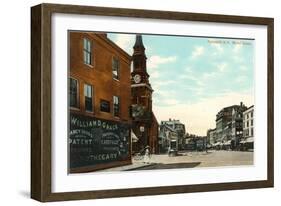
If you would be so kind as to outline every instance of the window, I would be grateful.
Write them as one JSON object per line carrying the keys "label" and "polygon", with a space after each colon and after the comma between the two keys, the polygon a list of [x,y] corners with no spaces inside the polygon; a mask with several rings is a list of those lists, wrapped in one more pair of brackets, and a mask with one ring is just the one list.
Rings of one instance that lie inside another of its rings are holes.
{"label": "window", "polygon": [[251,126],[253,126],[253,120],[251,120]]}
{"label": "window", "polygon": [[112,68],[113,78],[115,79],[119,79],[119,60],[117,58],[113,57],[112,62]]}
{"label": "window", "polygon": [[83,51],[84,59],[84,63],[88,65],[91,65],[92,61],[91,60],[91,41],[85,38],[83,40]]}
{"label": "window", "polygon": [[100,103],[100,111],[105,112],[111,113],[110,112],[110,102],[105,100],[101,100]]}
{"label": "window", "polygon": [[117,96],[113,96],[113,112],[114,116],[119,116],[120,108],[120,98]]}
{"label": "window", "polygon": [[70,96],[70,107],[74,107],[78,108],[78,81],[76,79],[70,78],[70,92],[69,90]]}
{"label": "window", "polygon": [[86,84],[84,85],[84,89],[85,105],[85,110],[89,112],[92,112],[93,110],[93,106],[92,95],[93,97],[92,86],[90,85]]}
{"label": "window", "polygon": [[254,136],[254,131],[252,127],[251,130],[251,136]]}
{"label": "window", "polygon": [[249,127],[249,121],[247,121],[247,127]]}
{"label": "window", "polygon": [[253,117],[253,110],[251,113],[251,117]]}

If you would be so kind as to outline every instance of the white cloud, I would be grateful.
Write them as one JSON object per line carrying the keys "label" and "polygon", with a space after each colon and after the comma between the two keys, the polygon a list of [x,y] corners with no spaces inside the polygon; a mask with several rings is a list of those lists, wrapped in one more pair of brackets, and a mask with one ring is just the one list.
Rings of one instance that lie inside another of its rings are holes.
{"label": "white cloud", "polygon": [[224,49],[222,46],[222,43],[221,43],[217,41],[210,40],[209,42],[210,44],[215,50],[212,55],[215,56],[216,56],[223,53]]}
{"label": "white cloud", "polygon": [[125,34],[116,34],[116,39],[114,41],[116,44],[128,53],[131,54],[133,53],[133,46],[135,39],[135,35]]}
{"label": "white cloud", "polygon": [[223,62],[224,63],[217,64],[217,67],[218,71],[223,72],[227,69],[228,65],[227,63]]}
{"label": "white cloud", "polygon": [[161,104],[159,105],[171,104],[171,101],[166,101],[173,98],[176,96],[176,92],[172,90],[165,90],[157,89],[159,90],[155,90],[155,93],[154,91],[153,95],[157,95],[157,97],[153,97],[154,104],[153,102],[153,104],[157,105]]}
{"label": "white cloud", "polygon": [[241,56],[237,54],[236,54],[232,56],[232,58],[235,62],[240,63],[244,62],[244,58]]}
{"label": "white cloud", "polygon": [[195,86],[205,86],[206,84],[206,80],[210,78],[211,77],[215,77],[216,75],[217,74],[213,72],[211,73],[204,73],[199,75],[194,73],[192,68],[191,67],[187,67],[184,69],[184,73],[182,73],[179,77],[179,79],[187,80],[191,80],[195,82]]}
{"label": "white cloud", "polygon": [[233,49],[234,54],[235,53],[239,53],[242,47],[242,43],[239,43],[235,44],[235,45]]}
{"label": "white cloud", "polygon": [[218,51],[216,52],[222,53],[224,50],[221,44],[212,44],[213,47],[216,47],[214,48]]}
{"label": "white cloud", "polygon": [[160,77],[160,73],[158,71],[154,71],[150,73],[150,78],[155,79],[159,78]]}
{"label": "white cloud", "polygon": [[194,50],[193,50],[190,58],[193,59],[195,59],[204,54],[205,50],[206,49],[202,46],[198,46],[194,47]]}
{"label": "white cloud", "polygon": [[166,99],[162,101],[162,103],[170,106],[171,105],[175,105],[179,104],[179,101],[175,99],[169,99],[171,98],[167,99]]}
{"label": "white cloud", "polygon": [[157,55],[154,55],[150,57],[147,62],[147,67],[150,69],[158,68],[159,66],[159,65],[168,63],[175,62],[177,59],[177,57],[175,56],[162,57]]}
{"label": "white cloud", "polygon": [[240,70],[244,71],[248,70],[248,67],[244,65],[242,65],[238,68],[240,68]]}
{"label": "white cloud", "polygon": [[246,82],[247,81],[247,77],[245,76],[238,76],[235,80],[235,82],[240,83],[240,84]]}
{"label": "white cloud", "polygon": [[162,120],[166,120],[169,118],[175,119],[179,119],[186,126],[187,132],[192,133],[199,135],[206,135],[207,129],[211,128],[215,128],[215,119],[217,112],[221,110],[224,107],[236,104],[240,104],[241,100],[246,106],[251,106],[254,102],[254,98],[252,94],[248,92],[242,93],[243,92],[235,93],[230,93],[228,92],[222,96],[211,98],[206,99],[200,102],[192,104],[174,104],[178,101],[174,99],[169,100],[165,100],[171,103],[170,106],[163,107],[154,105],[153,109],[156,116],[159,122]]}
{"label": "white cloud", "polygon": [[167,85],[172,83],[174,82],[160,81],[154,81],[156,82],[151,82],[151,85],[154,91],[154,93],[152,94],[158,95],[162,97],[168,97],[168,92],[163,90],[161,90],[161,86]]}
{"label": "white cloud", "polygon": [[223,49],[224,50],[221,44],[215,43],[211,44],[211,45],[214,49],[215,47],[215,53],[214,51],[213,55],[216,56],[223,53]]}
{"label": "white cloud", "polygon": [[178,83],[174,80],[161,80],[163,81],[158,81],[153,83],[153,87],[158,89],[159,88],[162,86],[169,85],[169,84],[173,84]]}
{"label": "white cloud", "polygon": [[218,73],[216,72],[206,72],[205,74],[204,72],[202,76],[203,78],[205,80],[217,77],[218,75]]}
{"label": "white cloud", "polygon": [[191,67],[187,67],[183,70],[188,73],[192,73],[193,72]]}
{"label": "white cloud", "polygon": [[198,76],[192,73],[188,73],[186,74],[182,74],[179,78],[179,79],[190,80],[191,80],[195,82],[195,86],[204,86],[205,84],[202,76],[198,77]]}

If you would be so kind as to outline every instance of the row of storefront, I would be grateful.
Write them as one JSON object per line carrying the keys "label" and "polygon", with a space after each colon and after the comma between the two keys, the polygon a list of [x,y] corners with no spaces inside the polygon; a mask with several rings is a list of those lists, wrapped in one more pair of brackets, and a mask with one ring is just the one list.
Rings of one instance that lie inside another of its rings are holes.
{"label": "row of storefront", "polygon": [[240,105],[235,105],[228,107],[223,108],[216,116],[216,128],[207,130],[207,138],[208,144],[212,148],[216,149],[235,150],[254,150],[254,106],[246,107],[241,101]]}

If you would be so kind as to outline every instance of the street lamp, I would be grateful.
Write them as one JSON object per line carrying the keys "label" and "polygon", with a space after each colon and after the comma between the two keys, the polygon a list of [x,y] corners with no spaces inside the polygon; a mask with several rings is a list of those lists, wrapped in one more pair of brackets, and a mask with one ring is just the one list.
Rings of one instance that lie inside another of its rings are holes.
{"label": "street lamp", "polygon": [[145,136],[144,138],[144,134],[145,128],[144,126],[140,126],[140,129],[139,127],[141,134],[141,136],[143,140],[144,146],[145,148],[147,145],[147,141]]}
{"label": "street lamp", "polygon": [[144,126],[140,126],[140,132],[144,132]]}

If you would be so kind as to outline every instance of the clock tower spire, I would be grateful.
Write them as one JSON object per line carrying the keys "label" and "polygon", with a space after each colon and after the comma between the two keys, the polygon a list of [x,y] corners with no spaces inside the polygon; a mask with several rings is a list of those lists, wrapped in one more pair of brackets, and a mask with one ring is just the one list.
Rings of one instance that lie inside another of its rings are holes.
{"label": "clock tower spire", "polygon": [[158,151],[158,140],[157,142],[158,134],[158,123],[153,113],[152,108],[152,96],[153,90],[149,82],[149,75],[147,72],[147,67],[146,62],[147,58],[145,52],[145,48],[143,42],[142,35],[138,34],[137,33],[135,43],[133,47],[134,51],[132,57],[133,66],[133,70],[131,74],[132,79],[131,83],[132,99],[132,105],[133,131],[138,138],[137,142],[133,143],[133,151],[137,152],[143,149],[148,146],[153,154]]}
{"label": "clock tower spire", "polygon": [[[145,52],[145,48],[143,44],[142,35],[138,34],[137,33],[135,43],[133,47],[134,51],[132,58],[133,64],[133,70],[132,74],[133,80],[137,80],[138,83],[139,79],[140,79],[142,83],[148,83],[149,85],[149,76],[147,72],[146,62],[147,58]],[[135,75],[137,75],[136,78],[137,79],[134,79]]]}

